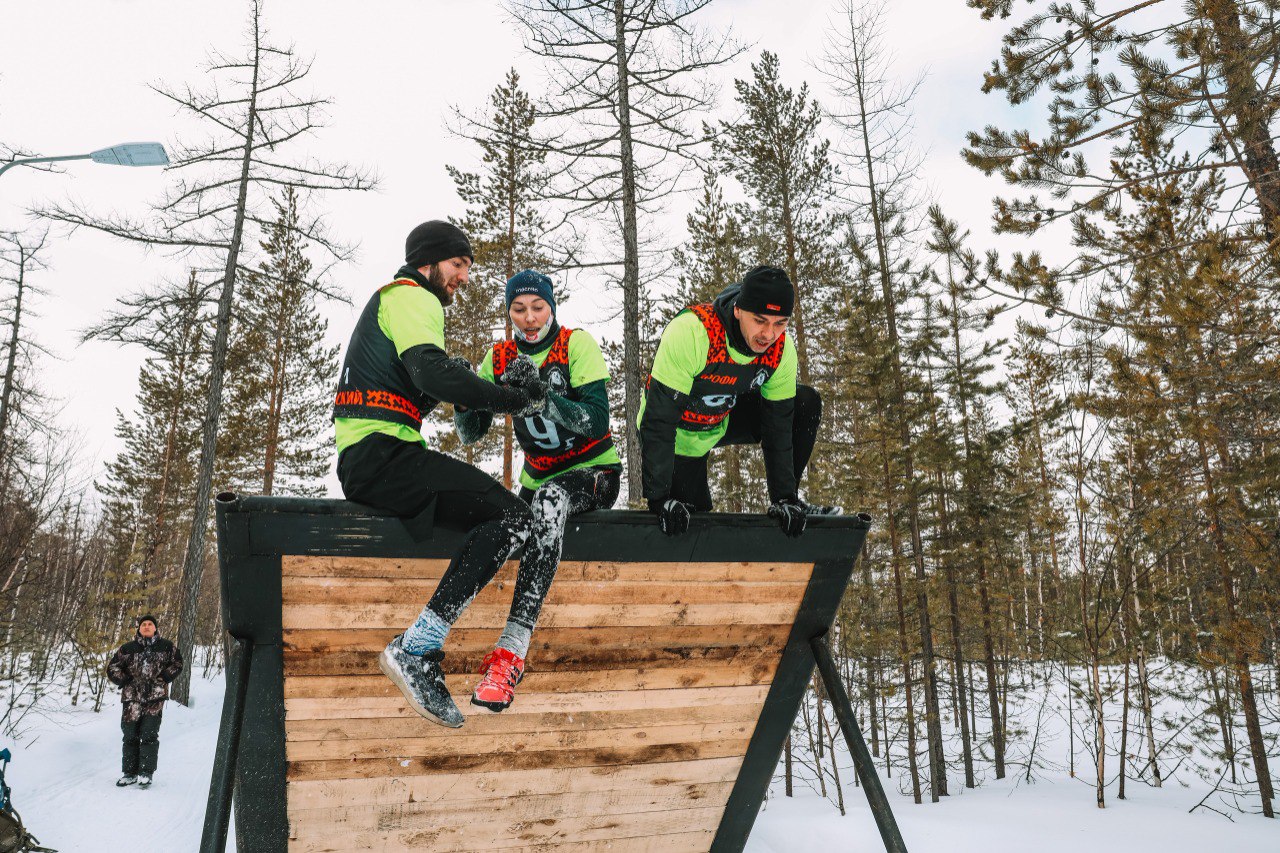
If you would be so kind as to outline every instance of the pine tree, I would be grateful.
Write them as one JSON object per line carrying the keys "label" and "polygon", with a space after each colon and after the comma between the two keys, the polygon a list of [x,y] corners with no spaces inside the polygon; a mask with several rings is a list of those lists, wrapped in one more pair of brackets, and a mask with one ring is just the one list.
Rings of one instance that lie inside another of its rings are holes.
{"label": "pine tree", "polygon": [[1098,309],[1123,324],[1133,339],[1128,347],[1112,346],[1106,353],[1111,388],[1095,402],[1101,414],[1130,420],[1135,435],[1159,422],[1175,440],[1172,446],[1150,448],[1133,441],[1134,451],[1166,458],[1171,482],[1196,482],[1192,511],[1208,520],[1208,529],[1193,536],[1202,559],[1216,577],[1205,596],[1219,625],[1217,654],[1234,670],[1264,813],[1272,817],[1274,793],[1251,665],[1264,656],[1267,633],[1275,634],[1275,598],[1267,567],[1275,564],[1275,544],[1258,524],[1259,497],[1275,490],[1275,450],[1255,438],[1276,429],[1276,391],[1254,392],[1269,386],[1280,367],[1273,304],[1251,281],[1257,262],[1247,247],[1221,225],[1220,204],[1225,192],[1225,175],[1183,168],[1189,163],[1155,122],[1136,125],[1116,167],[1126,173],[1160,173],[1160,179],[1135,184],[1126,193],[1132,208],[1107,210],[1102,225],[1079,232],[1085,264],[1105,288]]}
{"label": "pine tree", "polygon": [[104,518],[106,522],[108,570],[112,579],[109,609],[125,613],[141,607],[153,607],[159,616],[176,614],[179,570],[191,521],[204,389],[207,382],[209,343],[206,331],[208,318],[201,305],[202,290],[196,272],[191,270],[184,286],[173,295],[174,312],[166,324],[154,329],[150,353],[139,372],[139,388],[132,416],[117,411],[116,435],[124,447],[106,467],[106,477],[96,486],[104,498]]}
{"label": "pine tree", "polygon": [[806,247],[825,241],[835,230],[827,209],[836,170],[830,159],[830,143],[820,137],[823,110],[809,94],[807,82],[796,91],[781,83],[778,55],[765,50],[752,66],[751,80],[735,80],[736,100],[742,112],[738,118],[720,123],[720,129],[713,141],[717,159],[724,171],[738,179],[754,200],[756,218],[752,224],[776,255],[767,262],[786,269],[797,295],[794,322],[799,365],[799,381],[810,383],[810,356],[805,323],[806,299],[814,292],[802,272]]}
{"label": "pine tree", "polygon": [[992,523],[997,495],[993,478],[995,451],[975,435],[973,419],[975,407],[982,407],[1000,389],[983,378],[990,373],[1005,342],[989,335],[1000,305],[981,306],[979,288],[965,269],[974,265],[972,257],[958,260],[969,251],[963,246],[966,235],[934,205],[928,210],[932,235],[928,248],[940,256],[945,271],[941,282],[939,316],[946,326],[938,355],[945,368],[942,377],[950,403],[954,407],[961,443],[961,510],[964,516],[964,554],[975,570],[981,609],[983,646],[996,778],[1005,777],[1005,725],[1001,718],[994,643],[992,566],[993,560]]}
{"label": "pine tree", "polygon": [[[555,270],[572,250],[572,245],[556,245],[557,225],[548,214],[549,179],[546,142],[535,137],[538,107],[520,85],[520,76],[513,67],[488,98],[492,112],[483,118],[463,119],[456,133],[476,143],[481,151],[482,171],[469,173],[453,166],[446,167],[467,210],[457,224],[469,235],[476,258],[470,284],[458,292],[450,309],[448,330],[450,349],[477,365],[498,335],[509,341],[513,332],[504,304],[505,281],[522,269]],[[497,436],[492,433],[478,444],[462,447],[447,430],[442,448],[459,450],[471,464],[490,457],[496,453]],[[504,415],[501,443],[503,486],[511,488],[513,481],[513,440],[510,417]],[[447,410],[440,417],[452,417]]]}
{"label": "pine tree", "polygon": [[[1137,124],[1176,141],[1187,158],[1181,174],[1234,173],[1228,182],[1242,186],[1223,227],[1249,244],[1248,252],[1276,264],[1280,259],[1280,169],[1271,127],[1280,90],[1276,57],[1280,55],[1280,25],[1269,3],[1211,0],[1189,4],[1167,0],[1127,4],[1118,9],[1099,9],[1095,0],[1029,9],[1024,19],[1006,27],[1000,56],[984,75],[983,92],[1002,92],[1012,106],[1024,104],[1046,90],[1044,128],[1007,130],[993,125],[969,134],[964,159],[986,174],[997,174],[1020,194],[994,200],[997,231],[1031,235],[1058,220],[1070,220],[1076,230],[1119,205],[1130,189],[1161,184],[1168,176],[1152,163],[1131,162],[1118,169],[1123,153],[1103,143],[1124,136]],[[1061,306],[1065,286],[1087,280],[1090,271],[1070,262],[1050,275],[1021,280],[1026,296],[1047,306]],[[1015,6],[1011,0],[969,0],[986,19],[1011,17]],[[1190,134],[1182,130],[1194,126],[1207,132]]]}
{"label": "pine tree", "polygon": [[277,215],[260,246],[265,258],[244,279],[228,363],[229,374],[227,412],[219,454],[233,470],[233,481],[269,496],[282,484],[293,494],[320,494],[323,490],[318,481],[323,477],[330,458],[330,403],[333,379],[338,373],[338,348],[324,345],[329,323],[318,313],[317,294],[320,290],[301,233],[299,199],[292,187],[286,187],[279,199],[271,199]]}

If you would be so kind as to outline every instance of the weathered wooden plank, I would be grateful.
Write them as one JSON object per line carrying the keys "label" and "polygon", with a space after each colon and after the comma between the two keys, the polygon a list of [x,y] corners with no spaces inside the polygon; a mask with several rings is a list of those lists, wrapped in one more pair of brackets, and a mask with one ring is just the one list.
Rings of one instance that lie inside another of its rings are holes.
{"label": "weathered wooden plank", "polygon": [[599,841],[571,842],[560,844],[545,844],[504,848],[504,853],[596,853],[602,849],[612,853],[706,853],[714,839],[714,832],[710,831],[656,834],[637,837],[611,839],[603,844]]}
{"label": "weathered wooden plank", "polygon": [[[386,577],[440,579],[449,564],[450,559],[426,558],[401,558],[283,555],[281,559],[281,569],[283,577]],[[517,563],[509,562],[501,571],[510,573],[513,578]]]}
{"label": "weathered wooden plank", "polygon": [[547,824],[591,816],[628,815],[657,812],[672,812],[690,808],[722,808],[733,786],[729,781],[621,790],[594,791],[570,794],[539,794],[505,800],[498,811],[492,801],[474,801],[467,803],[406,803],[393,805],[349,807],[335,809],[289,810],[290,835],[299,840],[323,836],[333,843],[346,839],[357,850],[367,835],[376,833],[432,830],[447,826],[462,827],[499,823],[519,834],[524,823]]}
{"label": "weathered wooden plank", "polygon": [[[557,579],[562,581],[685,582],[807,582],[814,566],[811,562],[618,562],[563,560],[557,571]],[[449,561],[440,559],[418,559],[283,555],[282,572],[285,577],[347,577],[440,579]],[[510,560],[498,574],[496,581],[514,580],[517,563]]]}
{"label": "weathered wooden plank", "polygon": [[[462,706],[464,713],[469,712],[463,731],[469,734],[500,735],[526,732],[581,731],[726,721],[755,721],[759,715],[759,706],[750,703],[620,711],[522,713],[518,701],[501,714],[486,713],[467,705]],[[335,740],[373,738],[450,738],[457,732],[415,715],[411,717],[379,718],[296,719],[288,721],[286,735],[288,741]]]}
{"label": "weathered wooden plank", "polygon": [[287,763],[287,778],[291,780],[326,779],[461,773],[548,768],[568,769],[606,765],[630,765],[654,762],[668,762],[744,755],[750,738],[737,739],[619,748],[597,748],[529,753],[454,754],[426,759],[414,757],[352,760],[324,760]]}
{"label": "weathered wooden plank", "polygon": [[[518,696],[541,692],[578,692],[760,684],[771,681],[776,665],[777,651],[743,648],[740,654],[725,661],[677,661],[672,664],[609,670],[576,670],[528,671],[519,687]],[[351,675],[286,677],[284,687],[285,698],[326,698],[398,695],[398,689],[381,673],[374,675]],[[446,675],[451,691],[462,694],[472,692],[480,676],[474,671]],[[369,671],[378,672],[375,662]]]}
{"label": "weathered wooden plank", "polygon": [[[530,659],[542,659],[560,649],[654,646],[664,648],[690,648],[773,645],[779,647],[785,644],[790,625],[774,624],[711,626],[595,626],[584,628],[559,628],[540,626],[533,634]],[[286,655],[301,651],[381,651],[404,626],[389,628],[313,629],[290,629],[283,632]],[[491,629],[455,629],[448,636],[445,652],[476,651],[486,653],[492,649],[498,635]]]}
{"label": "weathered wooden plank", "polygon": [[[552,585],[545,602],[546,606],[565,604],[715,604],[784,602],[797,601],[803,594],[806,585],[801,582],[777,582],[694,584],[686,582],[578,582],[558,577]],[[421,607],[435,591],[438,580],[408,578],[284,577],[282,592],[286,604],[330,604],[407,603]],[[514,585],[512,581],[499,579],[486,587],[474,600],[473,606],[483,606],[501,603],[509,605]]]}
{"label": "weathered wooden plank", "polygon": [[583,795],[594,791],[673,787],[716,782],[733,782],[742,761],[738,756],[629,766],[613,765],[583,768],[568,774],[557,768],[474,773],[303,781],[291,781],[288,785],[289,811],[411,803],[455,805],[478,800],[513,800],[540,794]]}
{"label": "weathered wooden plank", "polygon": [[[548,605],[540,612],[539,625],[546,627],[728,625],[757,624],[784,624],[793,619],[800,603],[798,599],[786,603],[678,604],[604,604],[588,605],[570,604]],[[413,623],[421,611],[422,603],[306,605],[285,603],[281,611],[284,629],[321,628],[391,628],[402,630]],[[509,611],[506,605],[488,605],[472,604],[455,624],[458,629],[500,629],[505,626]]]}
{"label": "weathered wooden plank", "polygon": [[450,824],[403,830],[363,831],[357,836],[343,833],[343,826],[336,823],[306,827],[306,833],[298,835],[288,846],[292,853],[347,853],[356,839],[362,850],[405,850],[428,849],[441,853],[526,847],[570,841],[575,844],[596,843],[596,849],[612,849],[613,839],[643,838],[657,834],[669,835],[703,833],[716,829],[723,808],[683,808],[668,812],[640,812],[633,815],[593,815],[523,821],[503,821],[499,814],[489,821],[476,821],[466,825]]}
{"label": "weathered wooden plank", "polygon": [[584,731],[562,730],[556,731],[512,733],[499,737],[488,734],[459,734],[453,737],[351,739],[338,741],[289,741],[286,745],[286,758],[292,762],[389,758],[400,759],[408,758],[425,759],[451,756],[462,753],[546,752],[670,744],[688,744],[737,738],[749,738],[754,728],[754,721],[718,722]]}
{"label": "weathered wooden plank", "polygon": [[[523,713],[617,711],[748,703],[761,704],[768,691],[768,685],[717,687],[643,691],[605,691],[585,693],[534,694],[522,698],[520,708]],[[401,696],[388,697],[332,698],[317,699],[299,698],[285,700],[286,720],[417,716]],[[468,694],[454,694],[455,701],[467,702]]]}

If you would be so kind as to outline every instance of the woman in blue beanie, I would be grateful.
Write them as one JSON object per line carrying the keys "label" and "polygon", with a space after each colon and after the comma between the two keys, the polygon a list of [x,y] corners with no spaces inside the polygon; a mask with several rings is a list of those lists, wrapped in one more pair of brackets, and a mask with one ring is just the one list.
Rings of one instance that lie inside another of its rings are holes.
{"label": "woman in blue beanie", "polygon": [[[546,409],[540,414],[513,418],[513,429],[525,457],[520,477],[520,497],[532,506],[535,526],[521,558],[509,619],[494,651],[483,660],[480,682],[472,696],[472,704],[497,712],[509,707],[523,673],[534,626],[558,566],[567,518],[583,512],[612,507],[619,493],[621,466],[609,429],[609,406],[606,391],[609,373],[597,342],[587,332],[561,327],[555,319],[555,300],[551,279],[535,270],[524,270],[507,281],[506,301],[515,339],[494,344],[479,367],[478,376],[503,385],[507,368],[520,355],[532,360],[548,390]],[[463,443],[473,443],[484,436],[492,423],[492,413],[473,409],[455,413],[455,426]]]}

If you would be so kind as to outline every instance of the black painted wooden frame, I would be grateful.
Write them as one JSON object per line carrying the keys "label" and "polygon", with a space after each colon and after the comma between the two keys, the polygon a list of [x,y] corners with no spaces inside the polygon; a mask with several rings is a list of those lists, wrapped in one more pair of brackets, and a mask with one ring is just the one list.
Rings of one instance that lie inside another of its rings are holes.
{"label": "black painted wooden frame", "polygon": [[[404,558],[448,558],[462,542],[462,532],[437,526],[433,540],[415,544],[399,519],[350,502],[318,499],[243,497],[225,492],[217,498],[216,520],[221,578],[223,624],[230,636],[249,648],[240,665],[248,683],[229,679],[201,852],[220,853],[225,839],[227,777],[233,778],[237,849],[242,853],[283,853],[287,849],[286,776],[283,681],[281,556],[308,555]],[[565,560],[680,562],[763,561],[815,563],[815,567],[712,847],[715,853],[739,852],[746,843],[814,669],[810,640],[829,631],[871,519],[864,515],[811,519],[804,537],[788,540],[772,521],[760,516],[711,513],[695,515],[688,534],[674,538],[663,536],[650,514],[631,511],[593,512],[571,519],[562,554]]]}

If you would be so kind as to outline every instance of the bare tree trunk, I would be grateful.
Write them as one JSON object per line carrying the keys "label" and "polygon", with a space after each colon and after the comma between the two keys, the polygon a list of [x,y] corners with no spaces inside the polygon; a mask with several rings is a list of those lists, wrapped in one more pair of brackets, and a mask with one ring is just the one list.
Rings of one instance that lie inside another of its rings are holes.
{"label": "bare tree trunk", "polygon": [[[915,715],[910,662],[911,658],[908,644],[904,597],[903,580],[901,568],[902,558],[900,536],[897,523],[897,510],[893,496],[893,483],[883,403],[877,394],[877,406],[880,423],[880,447],[882,462],[883,485],[887,504],[886,511],[890,543],[898,632],[900,662],[902,667],[906,717],[908,762],[914,801],[918,804],[922,802],[916,751]],[[889,751],[886,747],[886,757]]]}
{"label": "bare tree trunk", "polygon": [[889,346],[892,352],[893,399],[892,406],[902,448],[904,464],[903,477],[907,487],[906,501],[914,570],[925,692],[926,724],[929,752],[931,800],[936,802],[939,796],[947,794],[934,654],[928,604],[927,581],[919,516],[919,500],[915,483],[914,457],[909,426],[903,410],[906,401],[905,382],[902,371],[901,352],[896,320],[896,307],[890,276],[887,250],[877,195],[868,132],[863,121],[863,141],[868,165],[867,174],[882,293],[884,304]]}
{"label": "bare tree trunk", "polygon": [[1237,783],[1236,772],[1235,749],[1231,727],[1231,714],[1228,700],[1229,694],[1219,688],[1216,672],[1216,667],[1211,666],[1206,669],[1206,676],[1211,688],[1214,699],[1214,710],[1219,722],[1225,757],[1228,761],[1230,770],[1230,779],[1233,784]]}
{"label": "bare tree trunk", "polygon": [[[13,396],[13,377],[18,364],[18,338],[19,330],[22,326],[22,296],[26,291],[27,269],[27,249],[18,243],[18,293],[14,298],[13,313],[13,327],[9,333],[9,358],[5,361],[4,378],[4,391],[0,393],[0,447],[4,447],[5,439],[9,434],[9,403]],[[4,461],[8,453],[0,452],[0,462]],[[4,496],[0,496],[0,500],[4,500]]]}
{"label": "bare tree trunk", "polygon": [[1127,747],[1130,706],[1130,658],[1127,639],[1123,637],[1122,628],[1122,642],[1126,652],[1125,656],[1122,698],[1121,732],[1118,753],[1118,784],[1117,799],[1125,800],[1125,788],[1127,765]]}
{"label": "bare tree trunk", "polygon": [[[1162,787],[1162,779],[1158,761],[1158,745],[1155,740],[1152,702],[1146,652],[1142,608],[1139,592],[1139,580],[1135,558],[1131,554],[1129,560],[1129,584],[1131,588],[1129,599],[1129,611],[1132,621],[1133,642],[1136,656],[1136,668],[1140,706],[1147,740],[1148,764],[1151,769],[1154,787]],[[1133,477],[1134,465],[1133,445],[1130,441],[1128,452],[1129,508],[1131,515],[1136,514],[1136,488]]]}
{"label": "bare tree trunk", "polygon": [[625,453],[628,475],[628,501],[637,505],[642,500],[641,463],[638,433],[632,426],[636,423],[642,393],[639,330],[639,302],[640,290],[636,182],[632,132],[628,62],[629,48],[626,41],[624,0],[614,0],[615,32],[615,53],[618,72],[618,111],[622,197],[622,217],[624,248],[623,281],[623,306],[625,397],[624,403],[625,429]]}
{"label": "bare tree trunk", "polygon": [[983,644],[985,677],[992,731],[992,739],[996,779],[1002,779],[1005,775],[1005,756],[1003,726],[1000,711],[1001,707],[996,670],[992,622],[989,586],[985,558],[979,553],[977,559],[979,596],[983,637]]}
{"label": "bare tree trunk", "polygon": [[[504,414],[503,419],[503,487],[509,491],[512,489],[514,476],[513,465],[514,448],[512,418],[510,414]],[[504,270],[505,279],[508,280],[515,275],[516,227],[516,205],[514,196],[510,196],[508,207],[508,224]],[[504,341],[512,341],[513,329],[509,310],[504,310]],[[514,147],[508,147],[508,161],[514,160]],[[509,163],[509,169],[514,172],[514,166]]]}
{"label": "bare tree trunk", "polygon": [[800,295],[800,284],[796,248],[795,229],[791,207],[790,189],[784,177],[782,189],[782,218],[787,270],[796,296],[794,309],[799,381],[803,384],[809,384],[809,374],[807,345],[803,316],[803,305]]}
{"label": "bare tree trunk", "polygon": [[[962,750],[966,788],[975,788],[968,707],[969,699],[965,692],[964,667],[964,657],[958,597],[959,580],[953,560],[948,559],[944,561],[947,585],[954,672],[954,694],[958,704],[957,721],[961,732]],[[944,478],[940,473],[937,479],[939,519],[941,534],[945,542],[950,542],[951,529]],[[1003,772],[1003,755],[999,754],[998,765]]]}
{"label": "bare tree trunk", "polygon": [[1219,507],[1216,479],[1211,468],[1203,436],[1198,436],[1197,441],[1205,484],[1210,523],[1210,531],[1223,592],[1225,613],[1223,632],[1235,670],[1255,772],[1258,780],[1263,816],[1274,817],[1272,802],[1274,795],[1264,737],[1254,692],[1247,641],[1237,610],[1237,595],[1232,575]]}
{"label": "bare tree trunk", "polygon": [[[203,573],[208,520],[216,453],[216,444],[222,404],[222,393],[228,350],[228,342],[236,277],[245,219],[250,170],[257,130],[257,99],[259,94],[260,40],[261,31],[259,9],[255,7],[253,13],[254,59],[241,168],[234,223],[218,305],[205,416],[202,431],[201,456],[197,477],[194,511],[182,572],[182,598],[179,622],[178,648],[184,659],[191,661],[195,637],[199,596]],[[173,682],[171,697],[182,704],[188,704],[192,666],[186,666]]]}

